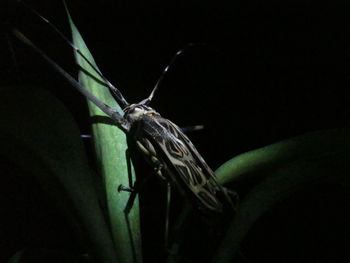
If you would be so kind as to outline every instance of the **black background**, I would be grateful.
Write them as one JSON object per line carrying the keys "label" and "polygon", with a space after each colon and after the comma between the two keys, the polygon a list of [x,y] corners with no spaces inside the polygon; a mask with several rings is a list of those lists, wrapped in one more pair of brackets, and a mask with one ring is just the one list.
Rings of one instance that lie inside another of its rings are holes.
{"label": "black background", "polygon": [[[349,126],[350,48],[350,8],[339,4],[304,1],[182,1],[166,2],[148,1],[143,3],[120,1],[77,1],[67,2],[74,20],[101,70],[110,81],[117,86],[129,101],[138,102],[149,94],[164,68],[175,53],[189,43],[205,44],[186,50],[171,67],[161,86],[152,106],[164,116],[181,126],[204,124],[205,130],[190,134],[190,138],[213,169],[236,155],[274,142],[310,131],[332,128],[344,128]],[[0,81],[4,85],[35,85],[47,88],[64,102],[80,125],[82,133],[89,133],[89,123],[84,98],[71,87],[36,54],[13,38],[7,38],[3,29],[1,42]],[[7,24],[16,26],[70,73],[76,73],[71,49],[47,26],[29,12],[14,3],[9,2],[1,11],[4,30]],[[64,34],[69,35],[67,19],[61,1],[33,1],[26,1],[62,30]]]}

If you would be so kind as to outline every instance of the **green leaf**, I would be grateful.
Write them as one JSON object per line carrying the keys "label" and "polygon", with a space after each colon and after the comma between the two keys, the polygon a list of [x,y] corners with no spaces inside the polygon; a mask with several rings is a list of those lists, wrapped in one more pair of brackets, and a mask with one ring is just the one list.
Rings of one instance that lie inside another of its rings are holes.
{"label": "green leaf", "polygon": [[9,87],[0,89],[0,110],[2,117],[0,124],[0,155],[20,167],[29,174],[35,174],[35,178],[54,201],[70,223],[77,234],[84,235],[79,239],[87,241],[89,253],[99,262],[114,262],[116,257],[111,235],[98,200],[95,182],[92,177],[93,173],[89,167],[77,125],[70,114],[58,100],[46,91],[36,88],[29,88]]}
{"label": "green leaf", "polygon": [[275,204],[284,200],[293,194],[314,184],[321,183],[338,184],[350,191],[350,178],[348,175],[350,172],[350,130],[331,130],[311,133],[274,144],[237,156],[219,168],[218,173],[221,182],[237,182],[252,178],[259,179],[256,184],[241,201],[236,215],[222,243],[212,262],[232,262],[238,249],[240,244],[250,229],[263,213],[272,208]]}
{"label": "green leaf", "polygon": [[[117,255],[120,262],[141,262],[141,247],[140,228],[138,199],[136,199],[130,212],[126,215],[124,211],[130,196],[129,192],[118,192],[117,189],[121,184],[129,187],[129,178],[131,175],[133,184],[135,180],[134,169],[130,175],[128,169],[128,161],[126,153],[127,147],[125,134],[120,130],[116,126],[99,122],[96,122],[92,124],[96,154],[99,166],[104,179],[106,191],[108,211],[110,219],[111,228]],[[79,76],[80,83],[91,93],[106,104],[122,112],[107,88],[97,82],[84,72],[80,71]],[[67,10],[73,38],[73,42],[90,62],[97,68],[96,64],[93,58],[71,18]],[[102,80],[93,69],[76,51],[75,53],[77,63],[85,70],[97,78]],[[94,118],[98,116],[106,116],[101,110],[92,103],[88,102],[90,116]]]}
{"label": "green leaf", "polygon": [[269,171],[287,163],[301,159],[309,158],[310,159],[318,157],[326,156],[335,152],[348,151],[349,149],[349,131],[345,129],[343,130],[331,130],[311,132],[279,142],[254,150],[241,154],[224,163],[215,172],[220,183],[225,184],[230,182],[234,182],[247,179],[261,177],[265,175],[264,171]]}

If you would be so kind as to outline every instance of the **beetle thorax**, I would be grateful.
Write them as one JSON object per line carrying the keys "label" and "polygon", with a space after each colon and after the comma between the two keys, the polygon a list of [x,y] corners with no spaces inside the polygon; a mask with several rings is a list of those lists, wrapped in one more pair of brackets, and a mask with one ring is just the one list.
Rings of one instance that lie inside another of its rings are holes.
{"label": "beetle thorax", "polygon": [[143,115],[154,116],[160,116],[160,114],[150,107],[147,106],[142,104],[131,104],[123,109],[124,113],[124,118],[130,122],[133,122],[139,120]]}

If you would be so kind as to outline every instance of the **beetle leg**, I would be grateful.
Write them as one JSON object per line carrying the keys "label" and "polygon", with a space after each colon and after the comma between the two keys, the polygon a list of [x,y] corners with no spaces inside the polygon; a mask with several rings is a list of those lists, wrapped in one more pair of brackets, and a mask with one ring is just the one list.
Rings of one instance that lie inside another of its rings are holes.
{"label": "beetle leg", "polygon": [[134,188],[128,187],[125,186],[121,184],[120,186],[119,184],[118,191],[118,192],[122,191],[126,191],[132,193],[136,191]]}
{"label": "beetle leg", "polygon": [[170,182],[167,182],[167,192],[166,209],[166,215],[164,236],[165,242],[165,247],[167,250],[169,238],[169,223],[170,211],[171,193],[171,186]]}

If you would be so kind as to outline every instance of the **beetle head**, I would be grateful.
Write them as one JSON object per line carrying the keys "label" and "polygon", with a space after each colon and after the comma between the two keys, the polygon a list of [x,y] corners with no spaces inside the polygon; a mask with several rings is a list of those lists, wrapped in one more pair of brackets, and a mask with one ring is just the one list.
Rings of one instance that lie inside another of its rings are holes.
{"label": "beetle head", "polygon": [[123,109],[124,113],[124,117],[127,121],[132,122],[139,120],[144,115],[152,116],[157,116],[161,115],[152,108],[143,104],[132,104],[127,106]]}

